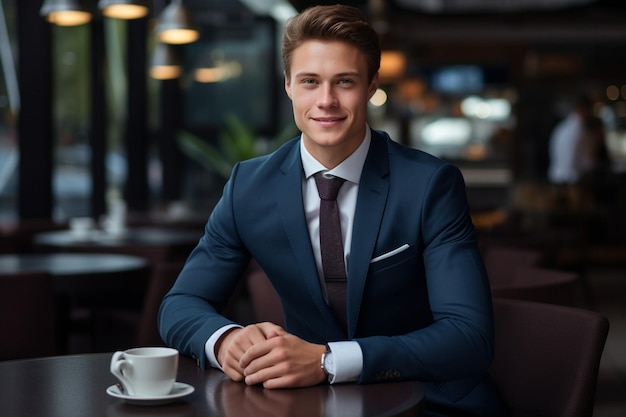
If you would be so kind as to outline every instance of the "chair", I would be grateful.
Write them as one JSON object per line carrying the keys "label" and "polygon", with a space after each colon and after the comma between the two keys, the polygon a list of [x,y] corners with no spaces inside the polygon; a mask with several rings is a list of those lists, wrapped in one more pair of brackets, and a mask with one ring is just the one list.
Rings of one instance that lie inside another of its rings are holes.
{"label": "chair", "polygon": [[57,317],[54,296],[54,280],[47,272],[27,272],[14,274],[0,274],[0,335],[0,360],[18,359],[56,355],[58,351]]}
{"label": "chair", "polygon": [[489,248],[500,247],[528,249],[540,252],[542,256],[540,262],[542,266],[546,266],[578,271],[583,270],[587,260],[588,244],[584,232],[577,228],[547,228],[533,231],[525,230],[519,225],[514,225],[509,228],[500,231],[478,232],[480,249],[484,254]]}
{"label": "chair", "polygon": [[284,327],[284,317],[282,305],[279,297],[269,279],[260,266],[253,260],[250,264],[246,277],[246,283],[255,316],[258,322],[263,322],[268,321]]}
{"label": "chair", "polygon": [[490,371],[490,375],[511,410],[511,417],[592,417],[600,360],[610,325],[606,317],[594,312],[576,308],[519,300],[495,298],[494,303],[495,341],[495,355]]}
{"label": "chair", "polygon": [[518,299],[577,307],[587,307],[588,303],[585,299],[581,277],[575,272],[538,267],[520,266],[509,272],[507,283],[502,278],[497,284],[492,284],[491,289],[493,297]]}
{"label": "chair", "polygon": [[514,270],[521,266],[542,266],[543,254],[537,250],[516,247],[500,246],[494,246],[486,249],[483,256],[486,269],[492,286],[502,283],[506,283],[510,281],[510,277]]}
{"label": "chair", "polygon": [[161,302],[166,294],[172,287],[184,265],[184,262],[162,262],[155,265],[151,274],[150,280],[145,297],[142,311],[139,320],[136,342],[137,346],[166,346],[158,331],[157,317]]}

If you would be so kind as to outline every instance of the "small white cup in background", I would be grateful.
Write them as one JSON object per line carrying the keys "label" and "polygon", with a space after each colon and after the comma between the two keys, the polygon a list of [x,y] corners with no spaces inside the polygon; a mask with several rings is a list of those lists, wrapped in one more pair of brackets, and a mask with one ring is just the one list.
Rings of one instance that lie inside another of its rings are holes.
{"label": "small white cup in background", "polygon": [[78,237],[85,237],[89,235],[89,232],[95,228],[95,224],[94,220],[90,217],[75,217],[69,219],[69,227],[72,233],[73,234]]}
{"label": "small white cup in background", "polygon": [[130,396],[157,397],[169,394],[174,386],[177,377],[179,353],[176,349],[161,347],[143,347],[114,352],[110,366],[111,373],[120,381],[126,394]]}

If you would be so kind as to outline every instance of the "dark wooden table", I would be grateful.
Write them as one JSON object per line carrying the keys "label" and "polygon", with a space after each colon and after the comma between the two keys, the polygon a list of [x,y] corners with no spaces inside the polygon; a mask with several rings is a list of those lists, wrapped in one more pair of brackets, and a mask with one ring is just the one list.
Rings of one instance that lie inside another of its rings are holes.
{"label": "dark wooden table", "polygon": [[34,236],[34,246],[39,251],[51,252],[56,251],[91,253],[95,252],[120,253],[144,257],[152,262],[184,260],[196,245],[203,234],[203,230],[195,231],[163,227],[132,227],[126,229],[122,232],[113,234],[98,229],[86,231],[83,235],[70,230],[64,230],[39,233]]}
{"label": "dark wooden table", "polygon": [[313,417],[352,416],[357,417],[394,416],[422,416],[423,386],[418,381],[364,385],[322,385],[302,389],[266,390],[259,386],[249,387],[244,384],[232,382],[217,370],[200,370],[192,359],[185,357],[180,358],[178,381],[191,385],[196,389],[193,393],[168,404],[154,405],[143,405],[129,404],[123,399],[113,397],[107,394],[106,389],[115,384],[117,380],[109,373],[110,353],[102,353],[0,362],[0,415],[15,417],[85,417],[158,416],[181,417],[185,416],[256,417],[279,417],[286,416]]}

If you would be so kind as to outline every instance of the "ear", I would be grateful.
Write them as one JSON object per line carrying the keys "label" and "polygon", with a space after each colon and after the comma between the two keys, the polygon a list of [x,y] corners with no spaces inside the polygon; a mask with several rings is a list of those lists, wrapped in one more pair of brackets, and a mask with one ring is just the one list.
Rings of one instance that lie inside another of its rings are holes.
{"label": "ear", "polygon": [[377,90],[379,85],[379,72],[377,72],[374,76],[368,88],[368,101],[372,97]]}
{"label": "ear", "polygon": [[286,73],[287,72],[283,72],[284,78],[284,84],[286,93],[290,99],[292,98],[291,91],[291,86],[290,79]]}

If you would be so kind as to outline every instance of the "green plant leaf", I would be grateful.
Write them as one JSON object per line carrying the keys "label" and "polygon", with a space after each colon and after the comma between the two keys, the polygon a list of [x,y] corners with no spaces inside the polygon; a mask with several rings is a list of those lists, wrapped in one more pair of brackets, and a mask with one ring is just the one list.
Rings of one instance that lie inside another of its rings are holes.
{"label": "green plant leaf", "polygon": [[256,151],[256,136],[253,130],[243,123],[240,119],[233,115],[228,115],[225,120],[225,128],[220,135],[220,144],[225,153],[235,162],[252,158],[259,155]]}
{"label": "green plant leaf", "polygon": [[[218,146],[214,146],[201,138],[186,131],[179,132],[177,140],[183,153],[206,169],[210,170],[227,179],[230,175],[233,167],[237,162],[253,158],[265,153],[259,151],[256,133],[240,119],[234,115],[230,115],[225,118],[225,126],[218,136]],[[291,123],[284,127],[277,136],[268,141],[267,152],[272,152],[289,139],[295,136],[298,132],[295,124]]]}
{"label": "green plant leaf", "polygon": [[186,155],[206,169],[213,171],[225,178],[229,178],[233,164],[225,158],[223,154],[219,150],[200,138],[186,131],[182,131],[178,133],[177,140],[181,149]]}

